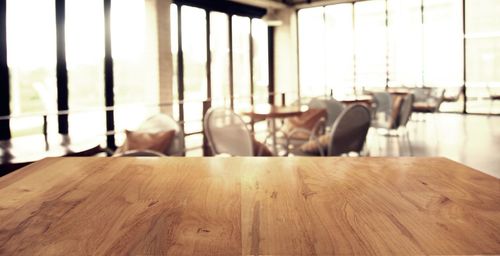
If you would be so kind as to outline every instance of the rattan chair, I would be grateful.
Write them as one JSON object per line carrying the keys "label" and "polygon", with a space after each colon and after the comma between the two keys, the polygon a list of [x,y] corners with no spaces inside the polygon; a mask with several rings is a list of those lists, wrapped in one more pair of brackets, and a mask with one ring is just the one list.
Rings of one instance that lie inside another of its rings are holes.
{"label": "rattan chair", "polygon": [[214,155],[228,154],[232,156],[254,156],[253,139],[252,134],[241,117],[229,109],[223,108],[216,108],[208,110],[204,117],[204,132],[207,137],[210,148]]}

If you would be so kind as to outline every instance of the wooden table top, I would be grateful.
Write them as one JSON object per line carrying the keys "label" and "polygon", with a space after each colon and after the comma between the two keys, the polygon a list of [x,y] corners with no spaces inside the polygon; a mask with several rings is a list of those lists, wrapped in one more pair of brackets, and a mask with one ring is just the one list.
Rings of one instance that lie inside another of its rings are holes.
{"label": "wooden table top", "polygon": [[252,107],[243,108],[240,112],[245,115],[250,116],[254,118],[283,118],[295,116],[302,114],[308,110],[308,106],[279,106],[267,104],[259,104],[261,105],[256,105]]}
{"label": "wooden table top", "polygon": [[171,158],[50,158],[35,163],[0,179],[0,255],[79,255],[83,254],[100,255],[146,254],[151,255],[232,255],[271,254],[275,255],[384,254],[406,255],[411,254],[500,254],[500,180],[444,158]]}

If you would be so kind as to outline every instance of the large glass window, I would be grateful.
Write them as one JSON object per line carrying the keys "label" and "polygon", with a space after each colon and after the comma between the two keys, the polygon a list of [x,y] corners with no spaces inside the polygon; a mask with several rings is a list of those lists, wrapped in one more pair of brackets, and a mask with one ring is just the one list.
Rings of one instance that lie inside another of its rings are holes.
{"label": "large glass window", "polygon": [[299,11],[299,20],[298,25],[299,35],[299,52],[300,92],[301,97],[311,97],[321,95],[327,93],[325,77],[326,75],[325,56],[325,51],[324,12],[324,7],[317,7],[313,8],[303,9]]}
{"label": "large glass window", "polygon": [[353,92],[354,84],[354,41],[353,18],[353,4],[339,4],[325,7],[326,41],[326,66],[326,80],[327,90],[332,90],[333,95],[338,96],[348,94]]}
{"label": "large glass window", "polygon": [[397,0],[388,0],[387,4],[388,10],[388,51],[389,61],[388,66],[389,86],[394,87],[422,87],[423,64],[422,47],[422,37],[423,31],[422,27],[421,0],[407,0],[403,1]]}
{"label": "large glass window", "polygon": [[263,20],[257,19],[252,19],[253,64],[253,71],[254,93],[254,104],[263,103],[267,103],[268,99],[268,84],[269,80],[268,75],[268,52],[267,45],[268,41],[267,26]]}
{"label": "large glass window", "polygon": [[250,103],[251,92],[250,61],[250,20],[248,17],[244,17],[233,15],[232,18],[232,30],[233,52],[232,50],[233,58],[233,77],[234,107],[237,109],[241,107],[248,106]]}
{"label": "large glass window", "polygon": [[[262,20],[214,11],[188,6],[181,6],[181,14],[177,13],[177,5],[171,5],[171,18],[172,48],[174,72],[174,100],[178,99],[177,87],[178,87],[177,79],[179,68],[177,67],[178,37],[182,36],[183,75],[182,80],[184,84],[184,126],[186,135],[187,156],[201,155],[202,134],[203,101],[207,100],[208,92],[208,75],[210,74],[211,84],[210,98],[212,107],[229,107],[231,102],[230,87],[232,81],[233,87],[234,105],[236,109],[249,105],[251,101],[251,82],[253,81],[255,103],[266,102],[268,90],[267,35],[267,26]],[[207,36],[210,43],[210,70],[207,70]],[[179,14],[181,18],[181,31],[177,30]],[[210,34],[207,34],[207,24],[208,20],[210,28]],[[253,60],[253,78],[251,74],[251,64]],[[230,68],[230,56],[234,62]],[[232,31],[228,30],[232,22]],[[177,116],[175,108],[173,116]],[[233,75],[231,80],[231,69]]]}
{"label": "large glass window", "polygon": [[207,76],[206,63],[207,59],[206,46],[206,15],[205,10],[187,6],[181,6],[182,17],[182,45],[184,61],[184,114],[184,120],[190,124],[185,126],[185,133],[197,132],[202,130],[202,121],[203,102],[207,96]]}
{"label": "large glass window", "polygon": [[229,65],[229,16],[226,14],[218,12],[210,12],[210,26],[211,66],[211,86],[212,90],[211,94],[212,102],[212,106],[215,107],[223,106],[228,107],[230,106],[229,89],[229,84],[230,80],[229,73],[230,69]]}
{"label": "large glass window", "polygon": [[101,0],[89,0],[85,1],[73,0],[66,0],[66,53],[68,76],[69,102],[70,115],[69,116],[69,129],[72,139],[79,138],[86,139],[94,137],[98,135],[103,135],[105,130],[104,93],[104,29],[103,4]]}
{"label": "large glass window", "polygon": [[[350,84],[358,88],[383,88],[387,85],[391,87],[432,87],[444,89],[446,101],[441,107],[445,111],[458,112],[462,110],[463,104],[462,86],[464,82],[463,7],[461,1],[449,0],[372,0],[356,2],[352,4],[338,4],[322,7],[303,9],[298,12],[299,36],[299,64],[301,91],[313,96],[321,95],[326,90],[333,89],[334,96],[350,93],[348,88]],[[488,112],[484,103],[496,104],[490,100],[492,95],[498,95],[500,84],[497,74],[498,67],[497,62],[500,33],[499,22],[497,18],[500,2],[493,0],[485,0],[477,1],[467,0],[466,12],[467,40],[467,82],[470,107],[471,112]]]}
{"label": "large glass window", "polygon": [[[158,105],[159,97],[157,54],[155,50],[156,37],[153,22],[148,22],[149,15],[144,0],[112,0],[111,17],[111,23],[112,49],[114,77],[115,111],[115,127],[118,132],[128,129],[135,129],[137,125],[149,116],[159,111]],[[119,142],[121,136],[118,136],[117,142]]]}
{"label": "large glass window", "polygon": [[474,113],[500,113],[500,105],[498,99],[496,102],[491,99],[491,95],[500,95],[500,19],[497,17],[500,12],[500,2],[496,0],[466,0],[466,40],[467,79],[468,111]]}
{"label": "large glass window", "polygon": [[[174,4],[170,4],[170,15],[171,43],[172,65],[172,72],[173,70],[172,79],[172,101],[173,99],[172,106],[172,116],[177,120],[179,120],[179,106],[178,102],[179,98],[178,91],[178,7]],[[169,104],[169,102],[162,102],[162,104]]]}
{"label": "large glass window", "polygon": [[354,21],[355,25],[355,52],[356,60],[355,64],[356,72],[355,83],[357,87],[367,88],[374,87],[382,88],[386,86],[387,70],[387,50],[385,16],[385,1],[380,0],[366,1],[354,3],[355,15]]}
{"label": "large glass window", "polygon": [[460,87],[463,83],[463,43],[461,2],[453,0],[424,0],[424,14],[423,18],[424,24],[424,52],[424,68],[423,72],[424,85],[430,87]]}
{"label": "large glass window", "polygon": [[[10,71],[11,95],[11,112],[12,116],[27,115],[34,113],[44,113],[57,111],[56,80],[56,53],[55,8],[53,0],[7,0],[7,38],[8,64]],[[15,137],[38,134],[42,134],[43,120],[39,114],[35,116],[15,117],[11,119],[12,136]],[[48,128],[50,133],[57,133],[57,118],[54,114],[49,117],[50,124]]]}

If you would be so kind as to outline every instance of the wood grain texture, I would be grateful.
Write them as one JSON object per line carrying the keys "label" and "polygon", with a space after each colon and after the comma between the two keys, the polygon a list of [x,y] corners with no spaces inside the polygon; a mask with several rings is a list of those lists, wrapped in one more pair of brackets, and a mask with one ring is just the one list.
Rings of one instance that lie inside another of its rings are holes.
{"label": "wood grain texture", "polygon": [[49,158],[33,164],[0,179],[0,255],[125,255],[320,255],[345,254],[500,254],[500,180],[444,158],[160,158]]}

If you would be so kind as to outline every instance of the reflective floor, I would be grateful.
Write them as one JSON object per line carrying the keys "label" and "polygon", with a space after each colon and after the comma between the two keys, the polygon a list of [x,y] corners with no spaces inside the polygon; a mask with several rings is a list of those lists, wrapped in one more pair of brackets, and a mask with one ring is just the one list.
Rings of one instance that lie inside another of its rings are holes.
{"label": "reflective floor", "polygon": [[459,162],[476,169],[494,176],[500,178],[500,116],[463,115],[459,114],[448,114],[441,113],[437,114],[417,114],[413,116],[412,120],[408,125],[409,143],[400,136],[381,136],[373,130],[370,132],[367,143],[368,150],[371,156],[443,156]]}

